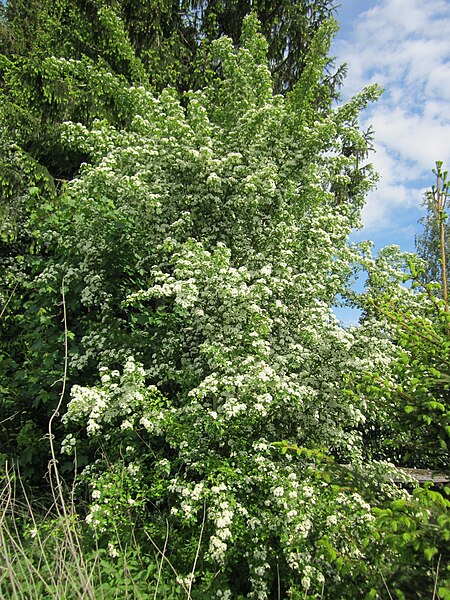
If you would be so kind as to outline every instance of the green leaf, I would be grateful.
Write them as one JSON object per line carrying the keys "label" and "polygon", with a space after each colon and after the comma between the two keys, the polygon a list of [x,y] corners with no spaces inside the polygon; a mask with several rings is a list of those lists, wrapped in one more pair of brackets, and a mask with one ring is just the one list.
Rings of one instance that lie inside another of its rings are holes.
{"label": "green leaf", "polygon": [[426,559],[426,560],[430,561],[433,557],[434,556],[439,552],[438,548],[434,547],[428,547],[424,549],[424,555]]}

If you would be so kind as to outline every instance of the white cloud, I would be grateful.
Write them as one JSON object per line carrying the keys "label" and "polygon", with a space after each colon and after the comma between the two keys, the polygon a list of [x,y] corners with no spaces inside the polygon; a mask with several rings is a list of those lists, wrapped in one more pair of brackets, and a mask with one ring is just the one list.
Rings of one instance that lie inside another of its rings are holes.
{"label": "white cloud", "polygon": [[378,145],[377,153],[373,157],[372,163],[380,175],[380,180],[376,190],[369,194],[366,204],[363,210],[363,220],[366,230],[384,230],[390,228],[398,229],[407,227],[402,221],[401,216],[405,211],[419,207],[424,190],[410,184],[410,165],[403,159],[397,156],[392,156],[386,146]]}
{"label": "white cloud", "polygon": [[441,119],[439,115],[430,116],[424,113],[422,106],[421,113],[411,113],[399,107],[390,109],[387,105],[374,110],[370,118],[372,124],[375,130],[378,144],[385,146],[390,152],[399,154],[403,159],[413,163],[414,167],[422,172],[430,169],[434,164],[434,160],[441,157],[448,159],[450,138],[450,125]]}
{"label": "white cloud", "polygon": [[377,153],[372,159],[382,178],[377,190],[369,195],[368,203],[363,213],[366,229],[375,230],[397,222],[399,226],[410,227],[406,220],[400,221],[408,209],[415,209],[415,219],[422,199],[422,189],[427,179],[431,184],[431,173],[435,160],[442,159],[450,167],[450,37],[450,1],[442,0],[378,0],[353,23],[353,31],[347,39],[338,39],[332,49],[339,62],[348,62],[349,74],[343,91],[347,98],[366,85],[376,81],[386,89],[382,98],[362,116],[362,126],[374,125]]}

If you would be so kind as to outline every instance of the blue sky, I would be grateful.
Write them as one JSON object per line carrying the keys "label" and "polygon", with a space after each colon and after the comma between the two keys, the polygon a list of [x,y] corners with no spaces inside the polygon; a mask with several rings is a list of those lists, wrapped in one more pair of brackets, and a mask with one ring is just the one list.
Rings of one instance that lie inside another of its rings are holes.
{"label": "blue sky", "polygon": [[369,194],[363,214],[365,228],[355,236],[359,239],[373,239],[378,248],[394,243],[406,250],[414,250],[414,234],[419,231],[418,219],[424,214],[421,204],[423,193],[433,182],[432,169],[436,160],[443,160],[446,167],[450,167],[450,0],[342,0],[337,16],[341,29],[331,49],[338,63],[347,62],[349,70],[343,90],[344,100],[370,83],[377,82],[386,90],[380,100],[363,113],[360,123],[364,128],[371,124],[375,128],[375,152],[370,158],[380,175],[379,189]]}
{"label": "blue sky", "polygon": [[[342,0],[337,15],[341,28],[332,46],[332,54],[336,56],[338,64],[345,62],[348,66],[348,75],[344,84],[342,100],[347,99],[366,85],[377,82],[386,90],[381,99],[362,114],[360,121],[363,128],[372,125],[375,131],[375,152],[370,158],[380,176],[379,187],[368,195],[363,214],[364,228],[352,236],[354,240],[369,239],[374,240],[376,249],[392,244],[398,244],[402,250],[414,251],[414,235],[421,230],[417,220],[425,214],[421,204],[424,192],[433,182],[432,170],[436,160],[443,160],[445,168],[450,168],[450,0]],[[339,314],[345,322],[349,318]]]}

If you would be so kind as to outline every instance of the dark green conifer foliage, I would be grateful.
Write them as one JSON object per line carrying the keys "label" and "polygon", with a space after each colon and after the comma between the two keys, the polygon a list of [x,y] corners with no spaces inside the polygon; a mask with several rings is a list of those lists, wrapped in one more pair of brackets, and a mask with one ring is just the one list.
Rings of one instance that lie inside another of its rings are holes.
{"label": "dark green conifer foliage", "polygon": [[[223,35],[229,36],[237,43],[240,37],[243,18],[252,11],[256,13],[261,24],[261,29],[268,42],[268,54],[269,62],[274,79],[275,92],[285,93],[291,89],[305,68],[307,56],[312,40],[323,22],[335,16],[337,6],[333,0],[291,0],[287,1],[249,0],[213,0],[207,1],[195,0],[191,3],[197,8],[201,17],[201,32],[208,39],[214,39]],[[331,97],[335,97],[345,75],[345,68],[341,68],[333,73],[333,61],[329,60],[323,80],[324,85]]]}
{"label": "dark green conifer foliage", "polygon": [[[130,117],[128,98],[121,92],[123,79],[134,85],[147,85],[158,91],[171,84],[181,92],[202,87],[210,78],[207,72],[219,67],[208,61],[210,42],[223,35],[230,36],[238,45],[244,16],[252,10],[256,13],[269,46],[268,55],[274,78],[275,92],[287,93],[305,70],[308,50],[320,25],[335,14],[335,4],[329,0],[250,1],[246,0],[116,0],[107,3],[103,0],[10,0],[2,11],[0,27],[0,188],[2,197],[0,239],[8,243],[23,235],[29,227],[29,211],[38,205],[40,195],[54,197],[63,183],[73,177],[82,162],[90,160],[88,154],[75,154],[61,144],[60,123],[70,120],[89,125],[96,119],[105,119],[115,126],[126,128]],[[316,104],[325,108],[336,95],[345,73],[345,66],[332,73],[333,63],[329,59],[325,65],[321,85],[316,88]]]}

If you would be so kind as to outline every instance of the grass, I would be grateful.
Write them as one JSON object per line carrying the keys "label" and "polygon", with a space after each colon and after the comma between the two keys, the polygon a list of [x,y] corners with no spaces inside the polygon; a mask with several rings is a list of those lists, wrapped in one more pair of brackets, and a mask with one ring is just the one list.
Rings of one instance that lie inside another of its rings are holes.
{"label": "grass", "polygon": [[89,533],[84,522],[78,517],[70,492],[64,499],[60,489],[54,490],[52,507],[46,509],[32,504],[18,474],[11,469],[6,469],[3,473],[2,490],[0,494],[0,597],[5,600],[31,600],[85,600],[139,599],[143,600],[161,598],[170,599],[191,598],[191,590],[176,582],[176,573],[166,555],[167,538],[165,547],[161,549],[151,540],[152,553],[143,553],[137,543],[117,548],[117,556],[111,556],[107,549],[101,547]]}

